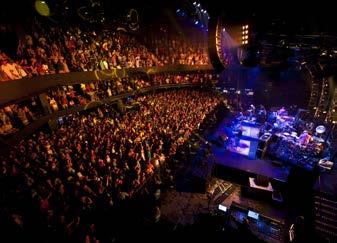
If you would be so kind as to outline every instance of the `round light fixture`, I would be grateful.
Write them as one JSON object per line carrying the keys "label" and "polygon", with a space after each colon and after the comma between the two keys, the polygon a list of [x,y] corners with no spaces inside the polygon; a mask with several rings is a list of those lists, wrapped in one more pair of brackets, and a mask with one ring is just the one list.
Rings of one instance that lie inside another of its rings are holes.
{"label": "round light fixture", "polygon": [[50,14],[50,9],[48,5],[45,1],[35,1],[35,8],[38,13],[43,16],[49,16]]}

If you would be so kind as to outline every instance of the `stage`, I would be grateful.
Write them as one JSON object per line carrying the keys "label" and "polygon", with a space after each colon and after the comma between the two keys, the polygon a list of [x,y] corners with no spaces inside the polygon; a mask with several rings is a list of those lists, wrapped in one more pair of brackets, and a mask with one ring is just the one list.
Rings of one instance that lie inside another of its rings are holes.
{"label": "stage", "polygon": [[244,155],[242,155],[226,150],[224,147],[222,148],[219,147],[215,145],[213,147],[213,152],[215,161],[214,165],[216,170],[222,169],[218,167],[222,167],[225,169],[231,169],[231,171],[236,170],[239,172],[241,171],[243,175],[253,176],[254,175],[260,175],[282,182],[286,184],[289,173],[289,168],[287,167],[275,165],[271,161],[267,160],[255,159],[251,159]]}
{"label": "stage", "polygon": [[[249,177],[255,177],[259,175],[267,177],[272,181],[282,183],[280,184],[286,183],[289,175],[290,167],[282,163],[273,163],[273,161],[266,159],[260,159],[251,154],[244,155],[234,152],[231,145],[225,142],[222,145],[221,142],[214,142],[219,140],[219,137],[226,135],[228,132],[226,125],[231,121],[232,117],[227,117],[220,123],[209,139],[212,144],[213,166],[213,174],[220,178],[235,181],[241,184],[243,183],[246,185]],[[250,140],[252,144],[257,141]]]}

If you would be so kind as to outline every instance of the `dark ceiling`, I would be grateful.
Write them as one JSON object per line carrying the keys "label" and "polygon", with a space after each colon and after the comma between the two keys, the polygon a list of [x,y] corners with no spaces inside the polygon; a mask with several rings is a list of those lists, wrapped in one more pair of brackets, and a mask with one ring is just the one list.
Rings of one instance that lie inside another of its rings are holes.
{"label": "dark ceiling", "polygon": [[[200,4],[211,13],[215,11],[224,16],[230,23],[244,21],[251,21],[257,31],[266,31],[279,32],[293,34],[311,34],[326,33],[337,34],[337,29],[334,16],[336,12],[333,1],[308,1],[303,3],[299,3],[294,1],[245,1],[235,0],[231,1],[217,0],[199,0]],[[183,5],[192,4],[195,0],[173,0],[169,1],[147,0],[124,0],[120,1],[106,0],[44,0],[52,6],[58,4],[62,7],[67,5],[70,9],[69,14],[76,15],[76,9],[83,6],[89,6],[94,3],[99,2],[108,16],[116,16],[124,10],[132,7],[137,8],[139,14],[154,21],[161,17],[160,12],[161,10],[178,8]],[[28,15],[34,12],[33,5],[35,0],[18,0],[14,1],[7,1],[3,2],[0,10],[1,19],[10,18],[16,18],[23,15]]]}

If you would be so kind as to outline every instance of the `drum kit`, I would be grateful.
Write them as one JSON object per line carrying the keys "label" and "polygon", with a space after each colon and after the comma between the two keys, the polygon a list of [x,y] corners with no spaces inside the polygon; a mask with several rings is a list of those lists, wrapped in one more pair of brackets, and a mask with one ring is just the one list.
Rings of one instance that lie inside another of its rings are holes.
{"label": "drum kit", "polygon": [[316,135],[321,138],[322,138],[322,135],[326,132],[326,128],[322,125],[318,126],[317,126],[315,130],[316,131]]}
{"label": "drum kit", "polygon": [[315,154],[319,154],[323,151],[324,147],[324,140],[322,137],[323,133],[327,130],[324,126],[319,126],[315,129],[316,133],[315,136],[310,135],[310,134],[307,130],[303,131],[303,133],[298,136],[297,132],[295,131],[288,132],[288,131],[281,132],[276,134],[281,139],[286,142],[292,147],[296,146],[297,147],[302,150],[306,150],[311,152]]}

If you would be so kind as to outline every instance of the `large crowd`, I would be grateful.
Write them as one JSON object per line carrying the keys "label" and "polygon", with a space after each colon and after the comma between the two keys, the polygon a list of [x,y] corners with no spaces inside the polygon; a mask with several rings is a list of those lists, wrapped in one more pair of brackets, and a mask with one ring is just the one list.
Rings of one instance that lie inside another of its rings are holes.
{"label": "large crowd", "polygon": [[[177,84],[200,84],[211,85],[217,78],[213,72],[209,71],[199,71],[201,72],[172,74],[168,73],[156,74],[149,77],[145,76],[133,77],[127,77],[119,79],[100,81],[56,87],[46,92],[46,97],[51,113],[62,110],[66,110],[73,107],[86,105],[91,102],[100,101],[111,98],[117,95],[136,92],[147,87],[158,85]],[[16,104],[9,105],[1,109],[0,110],[0,135],[7,135],[12,134],[39,118],[45,113],[40,103],[39,97],[36,96]]]}
{"label": "large crowd", "polygon": [[[71,71],[83,71],[104,70],[116,68],[133,68],[159,66],[175,64],[198,65],[204,65],[209,64],[207,49],[207,45],[203,42],[191,41],[186,37],[184,38],[180,36],[167,37],[159,36],[149,41],[143,41],[149,48],[144,45],[134,36],[123,32],[113,31],[95,31],[77,27],[70,28],[41,26],[43,25],[36,22],[31,29],[22,33],[18,37],[18,46],[15,54],[11,56],[3,50],[0,49],[0,80],[4,81],[40,75],[60,73],[67,73]],[[1,31],[8,32],[11,26],[2,26]]]}
{"label": "large crowd", "polygon": [[161,74],[153,75],[152,80],[152,85],[156,85],[175,84],[182,84],[186,83],[195,84],[210,84],[214,82],[218,79],[217,75],[212,71],[201,71],[199,72],[192,73],[166,74]]}
{"label": "large crowd", "polygon": [[47,99],[51,108],[51,112],[55,112],[61,110],[65,110],[69,108],[74,107],[78,105],[85,105],[91,102],[110,98],[117,95],[122,94],[131,93],[150,86],[150,82],[146,78],[140,77],[128,77],[126,78],[118,79],[78,84],[66,86],[57,87],[47,92]]}
{"label": "large crowd", "polygon": [[52,112],[63,110],[80,105],[85,105],[91,102],[110,98],[117,95],[135,92],[148,87],[157,85],[178,84],[210,84],[216,80],[216,75],[212,72],[196,72],[198,73],[180,74],[160,74],[152,75],[150,77],[127,77],[120,79],[109,80],[76,85],[62,86],[49,91],[47,94],[47,98]]}
{"label": "large crowd", "polygon": [[12,134],[26,126],[37,119],[43,115],[43,110],[38,97],[35,96],[23,101],[18,104],[12,104],[0,109],[0,135],[7,135]]}
{"label": "large crowd", "polygon": [[137,190],[165,161],[177,151],[178,147],[186,141],[194,130],[198,127],[208,113],[219,103],[219,99],[206,92],[191,90],[181,90],[148,95],[136,98],[141,108],[137,111],[120,114],[108,106],[99,109],[94,113],[87,115],[78,115],[69,117],[65,123],[51,133],[39,132],[26,141],[22,141],[17,147],[1,158],[1,185],[7,185],[2,190],[1,204],[2,224],[19,232],[18,237],[24,237],[30,234],[45,235],[36,232],[46,232],[50,238],[56,242],[72,241],[93,242],[100,242],[100,235],[95,228],[96,223],[93,212],[100,207],[107,209],[113,206],[115,202],[132,196]]}
{"label": "large crowd", "polygon": [[159,35],[144,36],[144,41],[157,57],[158,63],[159,66],[172,65],[178,64],[193,65],[206,65],[210,64],[209,60],[208,51],[207,38],[198,33],[193,36],[185,36],[181,34],[176,34],[163,32],[159,32]]}

